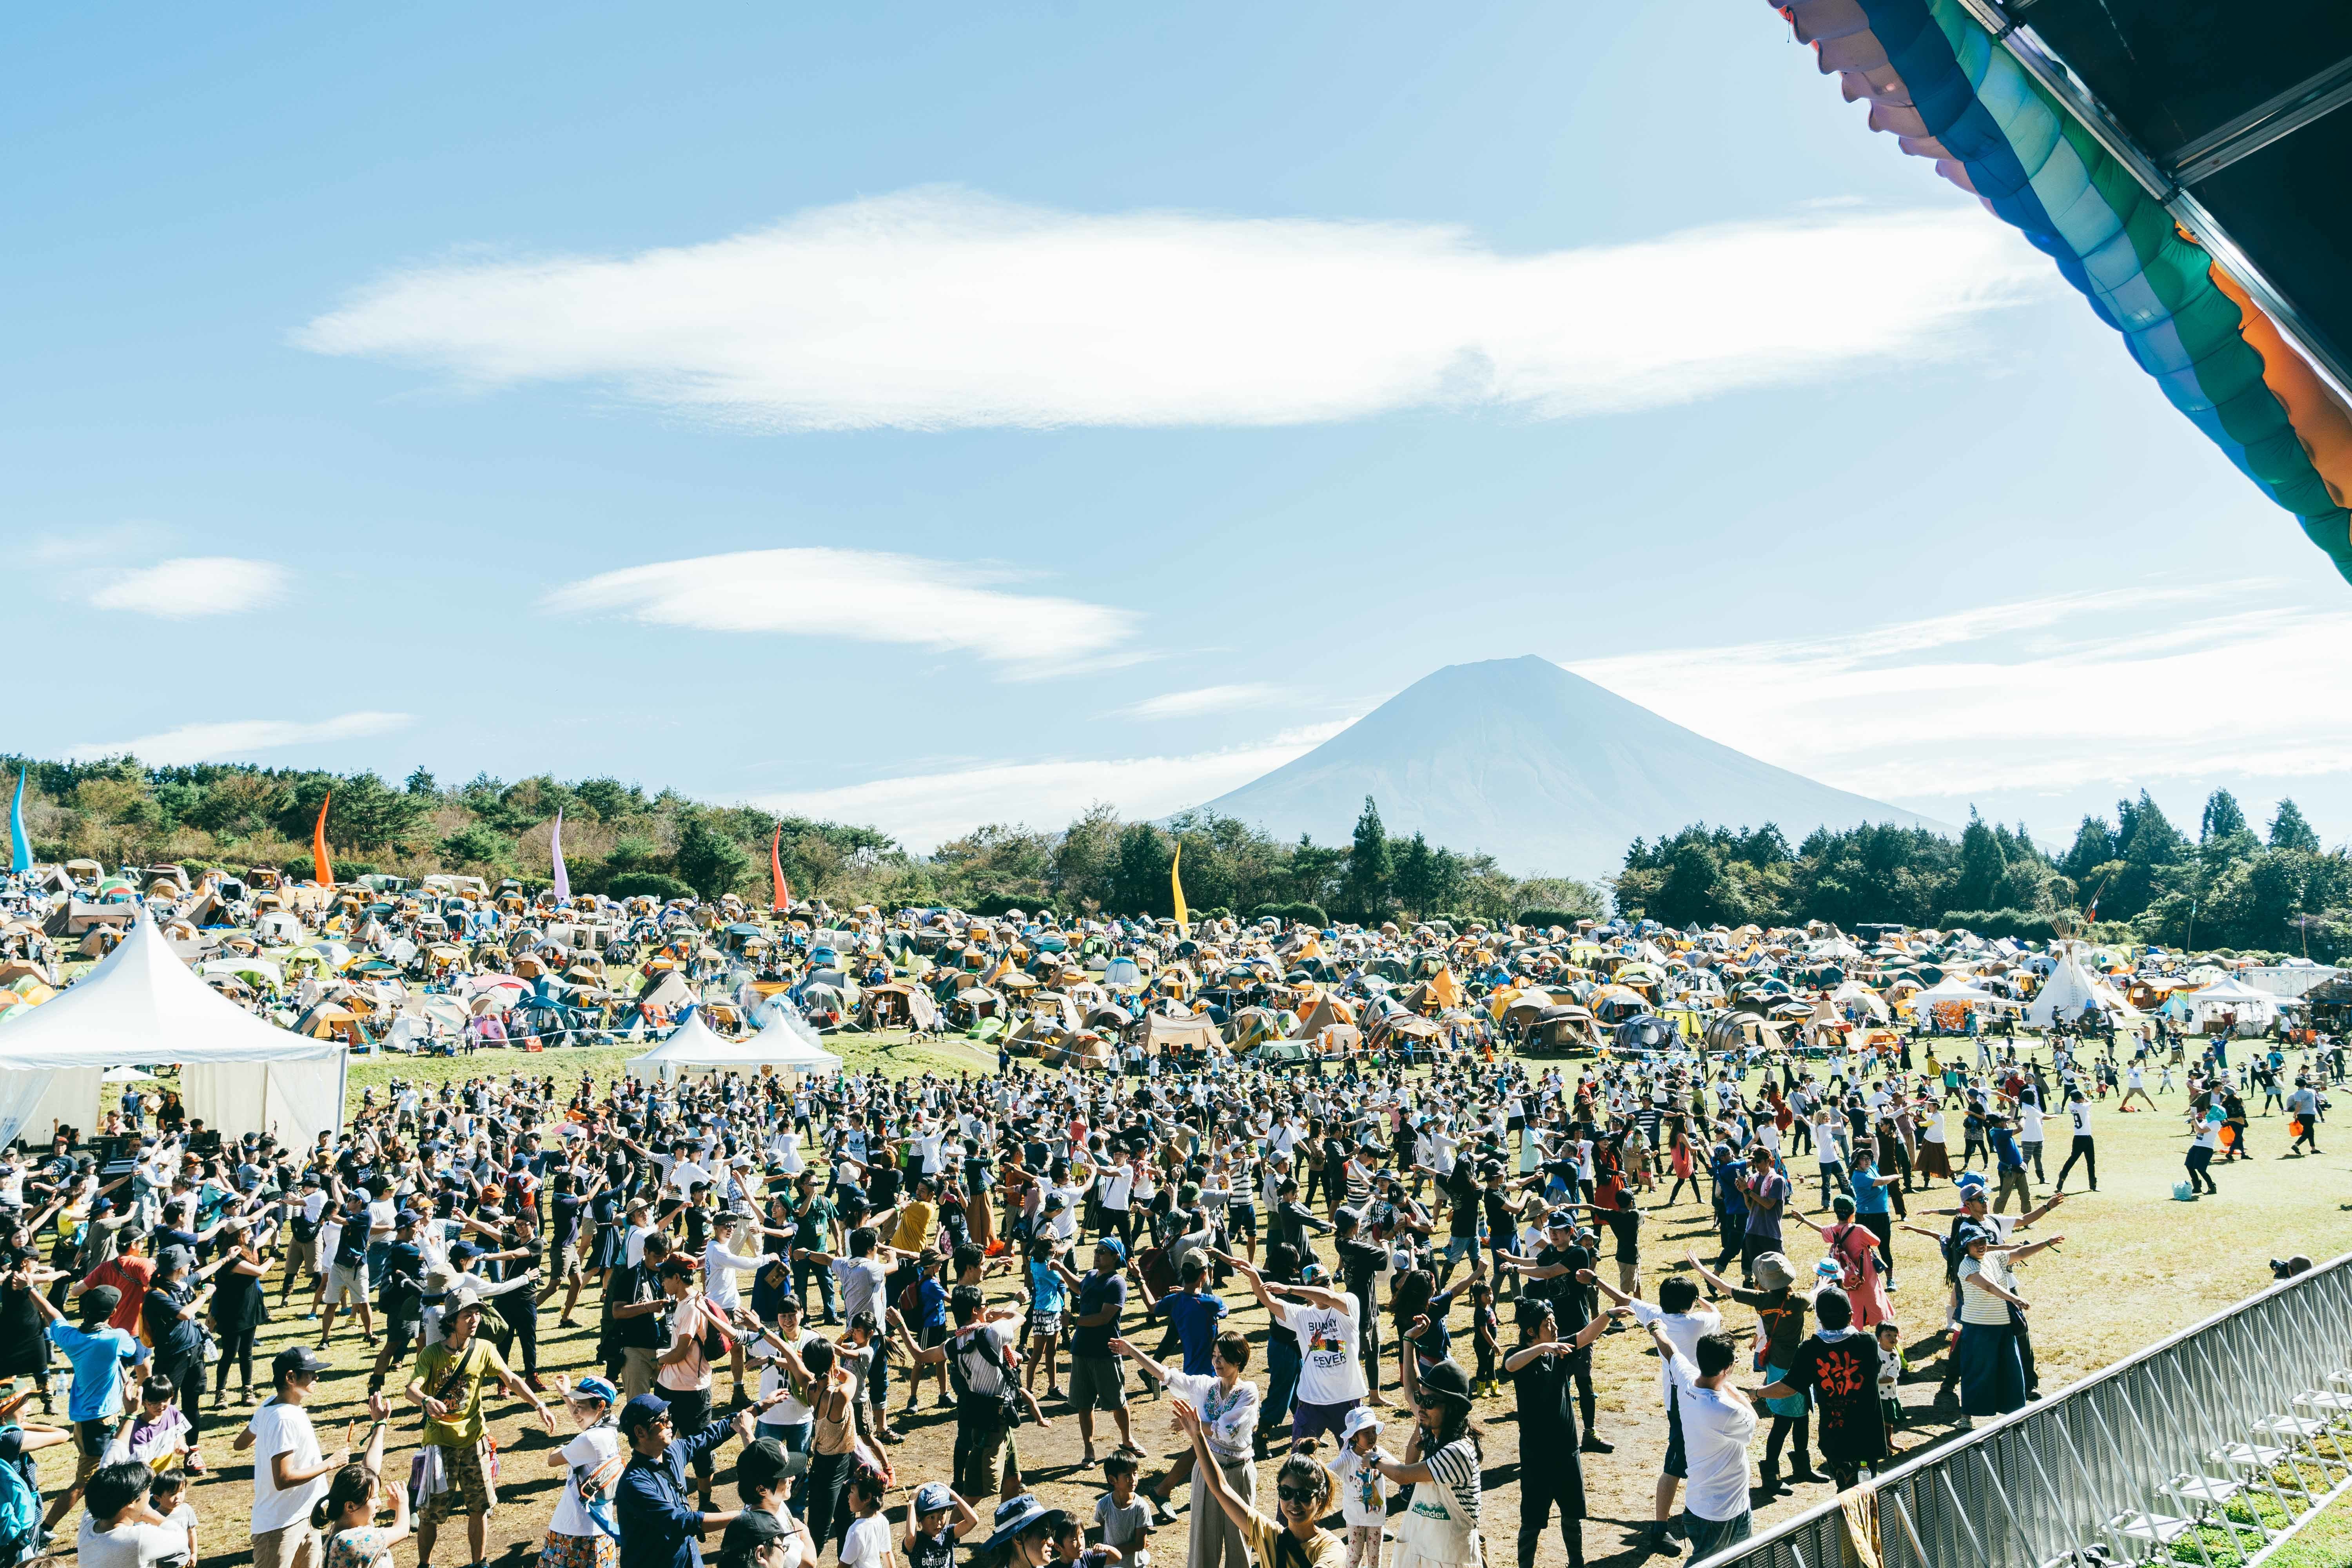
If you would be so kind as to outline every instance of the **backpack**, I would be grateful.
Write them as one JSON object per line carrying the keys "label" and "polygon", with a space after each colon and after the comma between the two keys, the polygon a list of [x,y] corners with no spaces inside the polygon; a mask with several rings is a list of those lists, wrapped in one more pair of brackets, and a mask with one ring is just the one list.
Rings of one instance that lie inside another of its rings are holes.
{"label": "backpack", "polygon": [[[16,1463],[0,1462],[0,1564],[16,1564],[30,1555],[39,1530],[42,1510],[41,1498]],[[13,1426],[0,1427],[0,1432],[17,1429]]]}
{"label": "backpack", "polygon": [[[992,1336],[982,1324],[959,1342],[951,1341],[948,1346],[946,1364],[960,1410],[968,1404],[978,1404],[975,1414],[995,1415],[998,1424],[1009,1430],[1020,1425],[1025,1409],[1019,1397],[1013,1371],[1007,1366]],[[976,1343],[981,1359],[998,1372],[1000,1389],[992,1395],[976,1395],[971,1388],[963,1365],[965,1352]]]}

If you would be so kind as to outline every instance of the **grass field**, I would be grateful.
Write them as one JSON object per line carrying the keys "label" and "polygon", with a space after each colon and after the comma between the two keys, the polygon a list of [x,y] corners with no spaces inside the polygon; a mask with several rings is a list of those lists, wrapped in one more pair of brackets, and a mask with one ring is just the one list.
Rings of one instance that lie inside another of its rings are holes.
{"label": "grass field", "polygon": [[[2284,1117],[2254,1120],[2252,1160],[2214,1167],[2221,1195],[2189,1205],[2170,1199],[2186,1141],[2177,1093],[2156,1114],[2097,1111],[2100,1192],[2073,1196],[2042,1229],[2067,1236],[2063,1249],[2031,1260],[2022,1271],[2045,1390],[2053,1391],[2269,1284],[2266,1259],[2301,1250],[2321,1260],[2352,1247],[2351,1163],[2330,1135],[2326,1156],[2287,1159]],[[1664,1446],[1655,1360],[1642,1334],[1611,1333],[1596,1348],[1601,1435],[1618,1445],[1613,1457],[1587,1457],[1586,1555],[1595,1563],[1631,1564]],[[1958,1416],[1931,1405],[1943,1302],[1940,1268],[1930,1242],[1898,1232],[1895,1309],[1916,1369],[1897,1444],[1907,1452],[1952,1434]],[[538,1552],[553,1496],[541,1458],[551,1445],[522,1405],[497,1405],[492,1426],[507,1458],[503,1503],[492,1517],[491,1558],[516,1568]],[[205,1446],[215,1472],[191,1493],[205,1525],[207,1563],[245,1563],[251,1474],[228,1449],[246,1413],[233,1405],[212,1422]],[[515,1071],[610,1074],[640,1048],[360,1062],[353,1083],[382,1088],[394,1076],[433,1079]],[[1049,1427],[1022,1429],[1018,1442],[1030,1482],[1049,1505],[1091,1510],[1101,1479],[1081,1470],[1075,1419],[1049,1401]],[[1508,1394],[1480,1402],[1488,1485],[1485,1514],[1490,1560],[1507,1561],[1516,1537],[1519,1452]],[[901,1037],[835,1036],[829,1042],[853,1064],[904,1072],[992,1070],[993,1055],[954,1041],[911,1045]],[[1689,1199],[1653,1214],[1644,1233],[1646,1293],[1696,1246],[1712,1258],[1714,1232],[1705,1203]],[[332,1443],[360,1407],[368,1361],[355,1330],[339,1321],[315,1415],[322,1436]],[[927,1402],[894,1456],[901,1489],[949,1475],[953,1419]],[[552,1305],[541,1315],[544,1373],[594,1371],[594,1294],[582,1301],[580,1330],[558,1329]],[[2341,1509],[2275,1560],[2302,1568],[2352,1562],[2352,1517]],[[268,1358],[284,1345],[317,1338],[299,1297],[262,1330],[256,1364],[266,1385]],[[1135,1405],[1136,1438],[1153,1453],[1173,1452],[1164,1402]],[[1759,1525],[1826,1500],[1817,1486],[1759,1505]],[[1236,1325],[1263,1345],[1265,1316],[1240,1289],[1226,1292]],[[404,1477],[417,1431],[413,1408],[395,1424],[391,1470]],[[71,1474],[65,1449],[42,1454],[44,1485],[55,1491]],[[1949,1186],[1910,1197],[1914,1217],[1953,1202]],[[1807,1206],[1818,1200],[1810,1162],[1801,1156],[1791,1167]],[[1181,1520],[1154,1551],[1163,1562],[1182,1552]],[[1798,1243],[1792,1220],[1789,1250],[1801,1270],[1819,1253]],[[1556,1531],[1541,1546],[1539,1564],[1564,1563]],[[1753,1327],[1751,1314],[1729,1306],[1726,1321],[1744,1337]],[[444,1565],[464,1563],[464,1550],[445,1541],[436,1555]],[[2065,1150],[2063,1137],[2053,1141],[2046,1173],[2054,1179]],[[415,1562],[415,1542],[398,1548],[400,1564]],[[1270,1496],[1272,1466],[1260,1470],[1261,1492]],[[1392,1355],[1384,1382],[1396,1399]]]}

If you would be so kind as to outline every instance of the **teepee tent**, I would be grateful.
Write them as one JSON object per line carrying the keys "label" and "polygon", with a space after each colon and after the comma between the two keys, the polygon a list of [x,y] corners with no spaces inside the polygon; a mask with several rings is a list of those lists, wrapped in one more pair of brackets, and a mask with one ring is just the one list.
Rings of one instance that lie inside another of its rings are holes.
{"label": "teepee tent", "polygon": [[39,1008],[17,1009],[0,1028],[0,1145],[24,1135],[44,1139],[58,1121],[88,1128],[94,1121],[105,1073],[125,1064],[180,1066],[180,1090],[187,1113],[226,1136],[265,1131],[299,1148],[341,1125],[347,1058],[341,1042],[305,1037],[277,1027],[227,1001],[187,967],[142,909],[124,941],[89,973]]}
{"label": "teepee tent", "polygon": [[2111,984],[2089,972],[2071,948],[2027,1006],[2026,1016],[2031,1026],[2047,1029],[2055,1017],[2076,1019],[2086,1005],[2098,1007],[2112,1021],[2122,1022],[2142,1016]]}

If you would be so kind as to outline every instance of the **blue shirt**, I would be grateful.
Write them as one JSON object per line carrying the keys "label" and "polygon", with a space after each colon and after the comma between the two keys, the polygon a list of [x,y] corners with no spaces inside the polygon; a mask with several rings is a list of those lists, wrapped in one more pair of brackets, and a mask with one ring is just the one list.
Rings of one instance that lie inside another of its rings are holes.
{"label": "blue shirt", "polygon": [[1228,1309],[1217,1296],[1205,1291],[1196,1293],[1180,1290],[1160,1300],[1154,1306],[1155,1315],[1166,1315],[1176,1331],[1182,1348],[1182,1370],[1189,1375],[1205,1375],[1214,1373],[1213,1348],[1219,1326]]}
{"label": "blue shirt", "polygon": [[674,1439],[657,1459],[632,1454],[615,1489],[615,1508],[621,1528],[620,1568],[691,1568],[690,1541],[703,1532],[703,1515],[688,1505],[687,1468],[696,1458],[719,1447],[734,1433],[730,1420],[716,1420],[693,1436]]}
{"label": "blue shirt", "polygon": [[1852,1186],[1856,1214],[1884,1214],[1889,1212],[1888,1189],[1875,1179],[1879,1173],[1874,1164],[1864,1164],[1853,1172]]}
{"label": "blue shirt", "polygon": [[2000,1170],[2024,1170],[2025,1161],[2010,1130],[2005,1126],[1997,1126],[1990,1130],[1990,1141]]}
{"label": "blue shirt", "polygon": [[927,1277],[920,1281],[919,1288],[919,1327],[926,1329],[937,1328],[944,1329],[947,1322],[947,1291],[938,1279]]}
{"label": "blue shirt", "polygon": [[47,1337],[66,1353],[75,1371],[68,1409],[68,1417],[76,1422],[103,1420],[121,1415],[122,1407],[119,1365],[143,1363],[150,1352],[127,1331],[106,1327],[90,1333],[66,1322],[54,1322],[47,1329]]}

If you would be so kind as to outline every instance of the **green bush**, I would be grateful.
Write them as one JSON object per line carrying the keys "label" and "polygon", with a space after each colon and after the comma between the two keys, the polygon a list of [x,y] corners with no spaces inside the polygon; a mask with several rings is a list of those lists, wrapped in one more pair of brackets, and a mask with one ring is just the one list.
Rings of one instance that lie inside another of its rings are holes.
{"label": "green bush", "polygon": [[605,891],[617,900],[649,896],[664,901],[695,897],[695,889],[678,878],[654,872],[630,871],[613,877]]}
{"label": "green bush", "polygon": [[1964,929],[1979,936],[1990,938],[2010,937],[2021,940],[2050,941],[2057,934],[2052,916],[2043,912],[2003,909],[1989,910],[1945,910],[1937,922],[1941,930]]}
{"label": "green bush", "polygon": [[1558,926],[1570,932],[1574,933],[1579,921],[1591,917],[1583,912],[1565,910],[1535,908],[1523,910],[1515,916],[1512,923],[1538,929]]}
{"label": "green bush", "polygon": [[1296,921],[1321,928],[1329,925],[1328,918],[1322,907],[1314,903],[1302,901],[1290,903],[1262,903],[1254,909],[1250,917],[1252,921],[1272,918],[1281,920],[1286,923]]}

